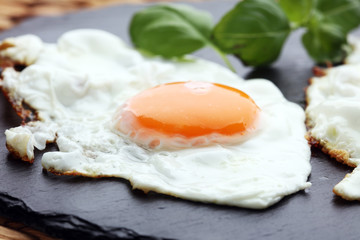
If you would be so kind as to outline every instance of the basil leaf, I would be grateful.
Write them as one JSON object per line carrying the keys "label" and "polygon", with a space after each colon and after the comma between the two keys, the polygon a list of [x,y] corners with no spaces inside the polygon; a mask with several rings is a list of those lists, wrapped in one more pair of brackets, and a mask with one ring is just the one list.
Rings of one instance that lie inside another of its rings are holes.
{"label": "basil leaf", "polygon": [[281,7],[291,22],[295,23],[296,26],[300,26],[308,21],[312,10],[314,6],[314,1],[312,0],[279,0],[279,3]]}
{"label": "basil leaf", "polygon": [[130,24],[130,33],[131,39],[135,46],[136,47],[143,51],[168,58],[175,57],[179,57],[197,50],[209,43],[209,38],[211,34],[212,26],[212,20],[211,15],[206,12],[200,11],[184,5],[166,5],[156,5],[137,12],[133,17]]}
{"label": "basil leaf", "polygon": [[282,46],[290,31],[290,26],[286,16],[278,4],[272,0],[245,0],[240,2],[230,11],[225,15],[215,27],[213,34],[213,39],[216,45],[224,52],[234,54],[241,59],[245,65],[258,66],[262,66],[267,65],[276,60],[280,53]]}
{"label": "basil leaf", "polygon": [[342,28],[345,34],[346,34],[351,30],[358,26],[360,22],[360,1],[358,0],[316,0],[316,10],[321,17],[321,23],[330,23],[336,25]]}
{"label": "basil leaf", "polygon": [[308,53],[317,63],[334,62],[341,62],[346,56],[348,52],[347,34],[354,28],[358,26],[360,22],[360,0],[317,0],[315,9],[308,24],[308,30],[303,36],[302,41]]}
{"label": "basil leaf", "polygon": [[318,63],[335,62],[339,62],[343,60],[347,54],[346,49],[347,41],[346,34],[344,34],[344,30],[338,26],[334,24],[324,23],[326,24],[320,24],[309,27],[306,33],[302,36],[302,41],[309,55]]}

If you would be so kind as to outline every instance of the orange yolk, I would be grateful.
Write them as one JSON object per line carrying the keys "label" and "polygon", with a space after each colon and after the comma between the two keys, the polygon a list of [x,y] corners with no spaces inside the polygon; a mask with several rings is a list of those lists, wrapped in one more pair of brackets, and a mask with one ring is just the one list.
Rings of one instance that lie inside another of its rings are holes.
{"label": "orange yolk", "polygon": [[181,136],[184,138],[191,138],[209,135],[213,133],[227,136],[238,135],[243,135],[255,128],[256,121],[260,110],[253,100],[246,94],[240,90],[223,85],[214,83],[202,82],[175,82],[161,85],[144,91],[130,99],[124,106],[121,113],[120,121],[130,121],[131,123],[126,125],[133,129],[123,129],[117,124],[118,130],[129,133],[130,132],[135,133],[140,130],[149,129],[168,137]]}

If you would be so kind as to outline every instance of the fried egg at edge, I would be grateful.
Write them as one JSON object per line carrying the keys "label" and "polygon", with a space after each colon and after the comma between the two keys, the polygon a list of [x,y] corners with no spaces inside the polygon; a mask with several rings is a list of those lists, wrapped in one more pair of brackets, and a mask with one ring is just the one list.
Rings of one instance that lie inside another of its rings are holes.
{"label": "fried egg at edge", "polygon": [[[162,193],[190,200],[252,208],[265,208],[277,202],[284,196],[309,187],[307,180],[310,170],[310,149],[305,139],[304,112],[300,107],[287,101],[276,87],[269,81],[260,79],[245,82],[226,69],[213,63],[198,59],[191,63],[171,63],[156,59],[146,59],[132,49],[127,47],[114,35],[97,30],[76,30],[64,34],[56,44],[46,44],[34,36],[24,36],[8,40],[15,46],[4,50],[0,55],[31,65],[19,73],[8,67],[3,73],[2,88],[12,97],[19,101],[23,100],[36,110],[41,121],[30,122],[26,125],[6,130],[7,144],[31,159],[34,147],[44,149],[46,142],[56,141],[60,152],[48,152],[43,155],[42,164],[44,168],[60,174],[76,174],[93,177],[106,176],[122,177],[129,180],[134,188]],[[245,141],[235,144],[217,144],[173,150],[162,149],[158,150],[141,147],[130,139],[122,137],[113,128],[111,123],[116,109],[127,100],[144,90],[164,83],[189,81],[219,83],[242,91],[250,96],[261,110],[261,120],[258,132]],[[25,43],[32,43],[36,47],[28,49]]]}
{"label": "fried egg at edge", "polygon": [[360,146],[358,140],[360,136],[360,129],[358,125],[358,121],[360,114],[359,102],[360,98],[360,91],[359,64],[348,64],[324,70],[324,76],[317,77],[313,77],[307,90],[306,95],[308,104],[306,111],[307,124],[309,128],[308,135],[309,141],[318,146],[331,157],[340,162],[355,168],[351,174],[347,174],[343,180],[334,187],[333,192],[343,198],[349,200],[360,200],[360,191],[358,190],[360,185],[360,176],[358,167],[360,163]]}

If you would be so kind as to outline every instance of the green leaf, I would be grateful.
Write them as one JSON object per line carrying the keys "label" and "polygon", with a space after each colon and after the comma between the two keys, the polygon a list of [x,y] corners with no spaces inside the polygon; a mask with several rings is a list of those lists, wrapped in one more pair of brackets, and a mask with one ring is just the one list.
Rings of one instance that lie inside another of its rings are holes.
{"label": "green leaf", "polygon": [[254,66],[262,66],[267,65],[276,60],[280,53],[282,46],[290,31],[290,26],[286,16],[278,4],[272,0],[245,0],[238,3],[235,8],[226,14],[215,27],[213,34],[214,43],[222,50],[228,53],[234,54],[242,60],[244,64]]}
{"label": "green leaf", "polygon": [[279,3],[281,7],[287,16],[290,21],[294,23],[296,27],[301,25],[305,23],[309,20],[312,10],[314,6],[314,1],[312,0],[279,0]]}
{"label": "green leaf", "polygon": [[206,12],[200,11],[184,5],[175,4],[169,5],[161,4],[163,5],[155,5],[137,12],[133,17],[130,24],[130,34],[132,41],[136,47],[142,50],[156,55],[160,55],[167,58],[175,57],[179,57],[197,50],[209,43],[209,38],[211,34],[212,26],[212,20],[211,15]]}
{"label": "green leaf", "polygon": [[328,23],[326,24],[320,24],[311,26],[303,36],[302,39],[304,45],[309,55],[318,63],[322,63],[333,62],[337,63],[342,61],[345,57],[347,53],[346,50],[347,41],[346,36],[342,28],[334,24]]}
{"label": "green leaf", "polygon": [[337,25],[343,29],[344,34],[347,34],[351,30],[358,26],[360,22],[360,0],[316,0],[316,10],[321,17],[321,23],[329,23]]}
{"label": "green leaf", "polygon": [[317,0],[315,9],[310,20],[307,25],[307,31],[303,36],[302,41],[309,55],[318,63],[335,62],[335,63],[340,62],[345,58],[348,52],[347,33],[359,25],[360,21],[360,0]]}

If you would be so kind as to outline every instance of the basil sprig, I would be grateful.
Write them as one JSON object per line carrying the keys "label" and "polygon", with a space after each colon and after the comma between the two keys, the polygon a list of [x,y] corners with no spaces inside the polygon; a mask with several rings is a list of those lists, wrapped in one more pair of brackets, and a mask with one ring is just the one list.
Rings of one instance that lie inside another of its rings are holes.
{"label": "basil sprig", "polygon": [[148,52],[168,58],[175,57],[179,57],[197,50],[205,46],[209,40],[212,29],[212,18],[210,14],[206,12],[196,10],[184,5],[155,5],[138,12],[133,16],[130,27],[130,36],[135,46]]}
{"label": "basil sprig", "polygon": [[214,28],[213,35],[215,44],[219,46],[225,53],[233,54],[241,59],[245,65],[258,66],[268,65],[277,59],[281,50],[283,44],[291,30],[290,25],[285,14],[277,3],[271,0],[246,0],[236,5],[234,9],[227,13]]}
{"label": "basil sprig", "polygon": [[336,62],[340,62],[345,58],[349,51],[349,46],[347,42],[347,34],[353,29],[359,25],[360,21],[360,0],[316,0],[310,19],[306,24],[307,32],[302,36],[302,41],[308,53],[317,63]]}
{"label": "basil sprig", "polygon": [[212,33],[213,23],[211,15],[206,12],[197,10],[186,5],[174,4],[162,4],[152,6],[144,9],[136,13],[133,17],[130,24],[130,34],[133,44],[141,51],[151,55],[159,55],[166,58],[181,58],[185,55],[193,52],[205,46],[209,46],[219,53],[231,70],[234,70],[224,53],[215,46],[210,39]]}
{"label": "basil sprig", "polygon": [[214,26],[210,14],[185,5],[175,4],[164,4],[154,5],[137,12],[133,17],[130,24],[130,34],[133,44],[140,50],[149,54],[161,56],[167,58],[182,58],[186,55],[207,46],[213,48],[224,60],[229,67],[233,69],[225,54],[232,54],[239,58],[244,64],[257,67],[269,65],[277,59],[284,43],[291,32],[299,28],[306,28],[302,40],[303,44],[308,53],[316,63],[341,62],[349,52],[349,46],[347,42],[347,34],[360,24],[360,0],[242,0],[234,8],[224,15],[220,21]]}

